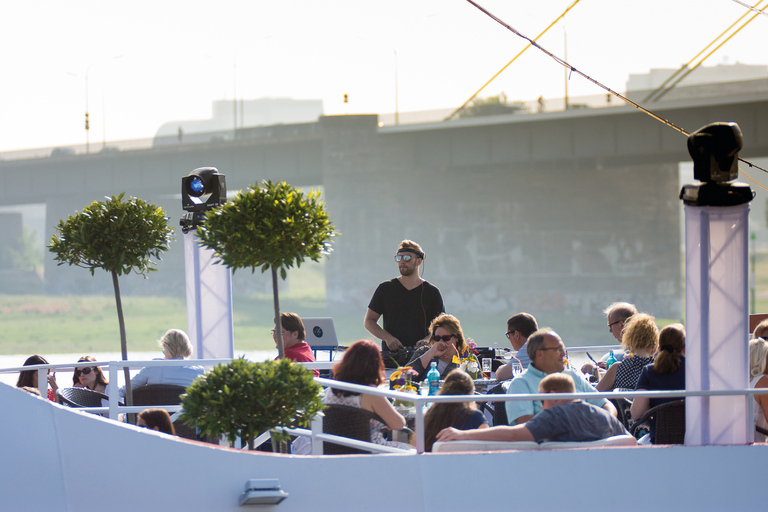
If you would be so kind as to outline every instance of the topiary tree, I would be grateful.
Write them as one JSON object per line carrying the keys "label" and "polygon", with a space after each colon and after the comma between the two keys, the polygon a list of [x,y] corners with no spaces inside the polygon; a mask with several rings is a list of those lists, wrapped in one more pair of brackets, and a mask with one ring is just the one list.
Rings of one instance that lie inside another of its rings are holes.
{"label": "topiary tree", "polygon": [[181,418],[187,425],[200,430],[201,434],[217,438],[222,434],[226,434],[232,447],[236,437],[240,437],[252,450],[254,439],[260,434],[277,426],[306,428],[314,415],[323,408],[320,397],[321,386],[314,381],[313,374],[300,365],[294,365],[287,359],[255,363],[239,358],[227,364],[218,365],[205,375],[195,380],[188,388],[182,400],[183,412]]}
{"label": "topiary tree", "polygon": [[[120,333],[122,359],[127,361],[127,342],[118,276],[132,272],[138,273],[146,277],[149,272],[157,270],[153,258],[160,260],[161,253],[167,251],[174,230],[168,226],[165,214],[161,208],[137,198],[130,197],[127,201],[123,202],[124,192],[103,202],[93,202],[80,213],[60,221],[51,240],[49,248],[60,265],[67,264],[88,268],[93,276],[98,268],[104,269],[112,275]],[[133,405],[129,369],[125,367],[126,391],[126,404]]]}
{"label": "topiary tree", "polygon": [[307,195],[284,182],[274,183],[270,180],[249,187],[246,192],[239,192],[234,199],[217,208],[207,212],[204,224],[198,229],[197,234],[202,245],[214,251],[217,257],[234,271],[239,268],[261,269],[262,273],[271,270],[272,276],[275,318],[275,326],[279,357],[284,358],[277,275],[285,280],[288,267],[299,266],[307,258],[317,262],[322,255],[331,253],[331,238],[337,235],[321,201],[319,192],[312,191]]}

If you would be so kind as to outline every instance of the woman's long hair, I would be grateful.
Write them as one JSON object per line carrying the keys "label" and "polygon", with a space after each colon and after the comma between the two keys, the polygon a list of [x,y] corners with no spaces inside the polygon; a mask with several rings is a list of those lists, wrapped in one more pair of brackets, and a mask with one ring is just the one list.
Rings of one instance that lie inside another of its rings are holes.
{"label": "woman's long hair", "polygon": [[[443,403],[434,403],[427,412],[424,419],[425,428],[425,450],[430,452],[439,432],[445,428],[462,426],[467,416],[477,409],[474,400],[469,402]],[[459,369],[455,369],[448,374],[438,394],[443,395],[473,395],[475,390],[473,381],[467,373]]]}
{"label": "woman's long hair", "polygon": [[685,339],[686,335],[684,326],[678,323],[666,326],[661,331],[659,337],[659,351],[655,357],[653,365],[654,372],[659,375],[662,375],[674,373],[680,367],[685,346]]}
{"label": "woman's long hair", "polygon": [[[96,374],[96,384],[100,384],[105,386],[108,385],[108,381],[105,377],[101,368],[97,366],[92,367]],[[80,369],[88,365],[85,365],[78,368],[76,367],[74,372],[73,379],[74,384],[77,385],[79,384]],[[79,357],[78,362],[94,362],[97,360],[92,356],[84,356],[80,358]]]}
{"label": "woman's long hair", "polygon": [[[16,387],[38,387],[34,383],[35,375],[37,374],[37,370],[28,370],[19,372],[19,376]],[[48,364],[47,360],[41,356],[37,355],[29,356],[23,365],[26,366],[41,364]]]}
{"label": "woman's long hair", "polygon": [[[360,340],[351,344],[346,350],[340,362],[333,368],[333,378],[336,380],[360,385],[377,386],[385,382],[386,377],[384,365],[379,347],[375,342],[368,340]],[[341,397],[360,394],[348,391],[332,389],[333,393]]]}

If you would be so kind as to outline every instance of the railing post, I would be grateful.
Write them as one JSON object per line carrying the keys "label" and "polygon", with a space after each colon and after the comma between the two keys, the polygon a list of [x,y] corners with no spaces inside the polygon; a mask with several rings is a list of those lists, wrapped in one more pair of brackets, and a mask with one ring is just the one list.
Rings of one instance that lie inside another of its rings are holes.
{"label": "railing post", "polygon": [[424,426],[423,407],[422,402],[417,402],[415,413],[416,415],[415,420],[416,442],[416,450],[418,454],[424,453],[425,449]]}
{"label": "railing post", "polygon": [[118,386],[118,369],[116,361],[110,361],[108,366],[109,378],[109,382],[114,384],[110,385],[109,394],[109,418],[112,419],[117,420],[119,415],[118,410],[119,384]]}
{"label": "railing post", "polygon": [[322,440],[317,438],[317,435],[323,433],[324,413],[318,412],[312,420],[311,422],[312,442],[312,455],[322,455],[324,451],[324,444]]}
{"label": "railing post", "polygon": [[[40,368],[37,371],[38,389],[42,398],[47,400],[48,395],[47,394],[48,386],[47,375],[48,369]],[[45,374],[42,373],[45,371]]]}

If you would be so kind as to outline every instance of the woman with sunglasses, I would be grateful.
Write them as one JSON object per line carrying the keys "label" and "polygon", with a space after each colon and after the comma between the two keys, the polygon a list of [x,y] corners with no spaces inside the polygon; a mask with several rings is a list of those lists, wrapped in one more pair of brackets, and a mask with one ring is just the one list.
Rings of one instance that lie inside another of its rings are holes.
{"label": "woman with sunglasses", "polygon": [[[75,383],[75,387],[84,387],[108,395],[109,383],[106,379],[100,367],[96,366],[86,366],[84,367],[76,367],[73,379]],[[97,360],[91,356],[83,356],[77,362],[93,362]]]}
{"label": "woman with sunglasses", "polygon": [[429,344],[417,349],[408,365],[418,372],[417,381],[424,380],[433,360],[437,362],[437,368],[443,380],[453,370],[459,368],[460,360],[460,355],[468,349],[459,321],[456,317],[443,313],[433,320],[429,328]]}

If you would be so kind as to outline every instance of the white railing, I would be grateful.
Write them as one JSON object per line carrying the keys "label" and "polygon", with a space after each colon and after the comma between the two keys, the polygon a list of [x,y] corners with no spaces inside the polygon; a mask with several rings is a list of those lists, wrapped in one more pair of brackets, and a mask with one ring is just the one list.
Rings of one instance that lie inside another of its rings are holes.
{"label": "white railing", "polygon": [[[425,448],[424,433],[424,414],[427,404],[444,402],[489,401],[497,402],[542,400],[551,398],[551,394],[514,394],[425,396],[353,384],[324,378],[316,377],[315,381],[325,388],[329,387],[358,393],[384,397],[414,403],[415,421],[416,453],[423,453]],[[558,398],[566,399],[625,398],[645,397],[654,398],[684,397],[743,396],[746,404],[747,418],[747,438],[750,439],[754,432],[752,397],[758,394],[768,394],[768,388],[697,391],[618,391],[575,393],[559,393]],[[310,435],[313,440],[313,454],[322,454],[324,441],[337,443],[374,452],[391,453],[408,453],[409,451],[387,446],[373,444],[323,433],[321,416],[314,420],[310,429],[285,429],[288,433],[296,435]],[[117,383],[121,368],[141,368],[149,366],[188,366],[192,364],[210,367],[222,363],[228,363],[230,359],[188,360],[119,361],[99,362],[88,362],[87,366],[108,367],[109,382]],[[117,419],[120,413],[137,413],[149,407],[162,407],[171,413],[181,409],[181,405],[155,406],[119,406],[119,385],[109,386],[109,407],[87,407],[78,409],[87,412],[102,413],[107,412],[110,419]],[[0,369],[0,373],[14,373],[22,371],[37,370],[39,391],[44,399],[47,395],[47,369],[70,371],[84,366],[83,362],[68,363],[33,365]],[[315,363],[300,363],[310,369],[328,369],[333,367],[334,362],[319,362]],[[593,347],[569,347],[569,352],[592,350]],[[267,432],[257,438],[257,445],[269,438]],[[594,348],[605,349],[610,347],[596,346]]]}

